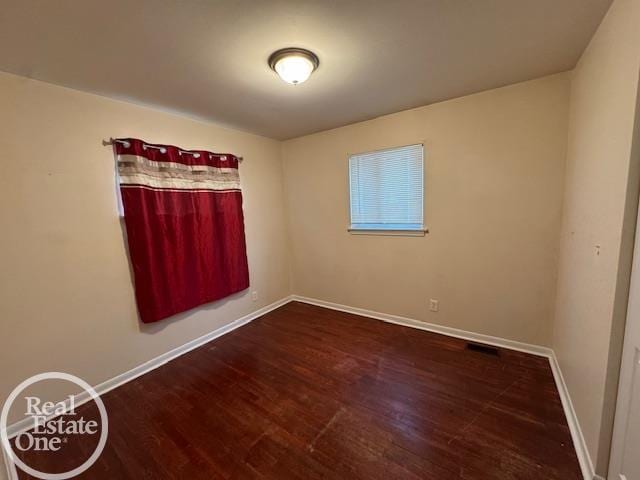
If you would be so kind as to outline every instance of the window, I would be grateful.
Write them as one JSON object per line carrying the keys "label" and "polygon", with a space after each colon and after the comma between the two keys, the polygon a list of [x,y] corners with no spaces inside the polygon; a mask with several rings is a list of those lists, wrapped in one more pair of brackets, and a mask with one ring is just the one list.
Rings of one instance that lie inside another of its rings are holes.
{"label": "window", "polygon": [[349,158],[351,233],[375,232],[405,234],[424,234],[423,211],[424,172],[423,161],[423,144],[417,144],[353,155]]}

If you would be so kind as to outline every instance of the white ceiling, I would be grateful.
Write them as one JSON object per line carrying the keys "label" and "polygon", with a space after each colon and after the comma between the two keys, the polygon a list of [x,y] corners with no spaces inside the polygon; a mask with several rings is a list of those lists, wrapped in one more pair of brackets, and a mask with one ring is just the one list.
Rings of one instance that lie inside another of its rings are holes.
{"label": "white ceiling", "polygon": [[[141,0],[0,0],[0,70],[99,94],[167,109],[278,139],[290,138],[573,68],[612,0]],[[283,83],[267,66],[267,57],[276,49],[291,46],[311,48],[320,57],[320,67],[305,84],[294,86]]]}

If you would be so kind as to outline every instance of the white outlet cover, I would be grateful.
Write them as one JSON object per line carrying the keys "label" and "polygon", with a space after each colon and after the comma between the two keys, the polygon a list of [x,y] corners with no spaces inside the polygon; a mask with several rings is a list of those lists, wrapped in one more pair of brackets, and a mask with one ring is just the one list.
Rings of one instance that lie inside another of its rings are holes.
{"label": "white outlet cover", "polygon": [[437,312],[439,309],[439,301],[434,299],[430,299],[429,306],[430,311]]}

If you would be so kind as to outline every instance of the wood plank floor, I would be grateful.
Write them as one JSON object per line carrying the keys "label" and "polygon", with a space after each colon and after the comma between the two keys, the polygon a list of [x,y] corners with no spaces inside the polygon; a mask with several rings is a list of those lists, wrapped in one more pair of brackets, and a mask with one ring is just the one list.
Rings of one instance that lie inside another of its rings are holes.
{"label": "wood plank floor", "polygon": [[[295,302],[286,305],[103,396],[110,420],[108,445],[96,464],[78,478],[95,479],[468,479],[578,479],[582,477],[548,361],[539,357],[502,349],[498,357],[465,349],[465,341]],[[65,466],[76,466],[87,457],[94,445],[65,446],[64,460],[31,454],[23,457],[32,465],[62,471]],[[82,413],[90,414],[91,407],[86,405]]]}

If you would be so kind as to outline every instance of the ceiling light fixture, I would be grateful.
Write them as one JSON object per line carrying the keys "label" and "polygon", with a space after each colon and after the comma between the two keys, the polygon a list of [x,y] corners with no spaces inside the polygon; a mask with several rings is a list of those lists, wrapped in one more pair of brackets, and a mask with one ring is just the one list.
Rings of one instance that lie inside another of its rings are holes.
{"label": "ceiling light fixture", "polygon": [[281,79],[290,84],[297,84],[302,83],[308,79],[312,72],[318,68],[319,64],[319,58],[311,51],[299,48],[286,48],[274,52],[269,58],[268,62],[270,67],[279,75]]}

